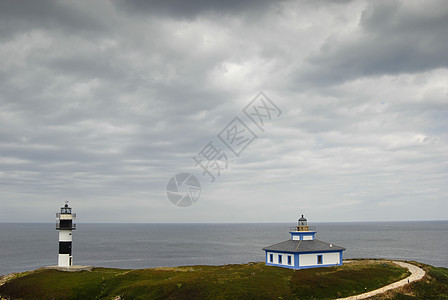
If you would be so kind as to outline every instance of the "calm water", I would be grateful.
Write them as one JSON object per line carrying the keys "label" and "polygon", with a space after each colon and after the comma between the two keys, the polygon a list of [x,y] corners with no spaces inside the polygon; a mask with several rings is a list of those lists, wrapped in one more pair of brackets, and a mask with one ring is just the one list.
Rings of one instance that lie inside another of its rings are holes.
{"label": "calm water", "polygon": [[[262,247],[289,239],[289,227],[296,225],[291,223],[277,224],[270,223],[260,224],[86,224],[80,223],[74,232],[73,252],[75,264],[123,268],[145,268],[161,266],[171,266],[205,264],[217,265],[235,263],[242,263],[265,260]],[[448,221],[432,221],[430,222],[385,222],[363,223],[312,223],[317,226],[316,238],[345,247],[344,258],[364,257],[375,258],[390,258],[416,260],[436,266],[448,267]],[[58,233],[55,229],[55,224],[30,224],[0,223],[0,274],[30,270],[57,263],[58,241]]]}

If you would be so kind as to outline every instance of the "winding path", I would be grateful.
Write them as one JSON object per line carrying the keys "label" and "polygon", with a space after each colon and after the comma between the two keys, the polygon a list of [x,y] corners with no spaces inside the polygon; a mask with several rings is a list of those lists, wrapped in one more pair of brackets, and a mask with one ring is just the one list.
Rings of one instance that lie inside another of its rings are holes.
{"label": "winding path", "polygon": [[401,280],[385,286],[381,288],[364,293],[344,298],[340,298],[337,300],[352,300],[365,299],[376,295],[381,294],[387,291],[401,287],[406,285],[414,281],[422,279],[425,275],[425,271],[421,268],[412,264],[407,263],[398,261],[393,261],[391,262],[408,269],[412,274],[406,278]]}

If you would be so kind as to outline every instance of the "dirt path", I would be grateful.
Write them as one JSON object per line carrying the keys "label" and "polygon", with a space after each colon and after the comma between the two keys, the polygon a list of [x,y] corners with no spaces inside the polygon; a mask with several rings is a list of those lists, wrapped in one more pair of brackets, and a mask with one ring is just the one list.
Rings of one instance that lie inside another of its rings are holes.
{"label": "dirt path", "polygon": [[391,261],[394,263],[402,267],[407,268],[411,272],[410,276],[406,278],[375,290],[361,294],[344,298],[340,298],[337,300],[350,300],[365,299],[376,295],[381,294],[387,291],[401,287],[411,282],[416,281],[422,279],[425,275],[425,271],[419,267],[412,264],[407,263],[398,261]]}

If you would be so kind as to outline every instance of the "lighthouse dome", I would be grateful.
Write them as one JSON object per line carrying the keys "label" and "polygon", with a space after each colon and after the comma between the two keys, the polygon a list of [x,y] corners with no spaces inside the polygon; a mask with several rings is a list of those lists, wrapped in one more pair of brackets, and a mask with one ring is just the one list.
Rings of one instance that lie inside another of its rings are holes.
{"label": "lighthouse dome", "polygon": [[[304,228],[301,228],[301,230],[305,230],[305,228],[304,227],[308,225],[307,224],[307,220],[302,213],[301,219],[300,217],[298,221],[298,225],[299,227],[303,227]],[[307,231],[307,228],[306,229]]]}

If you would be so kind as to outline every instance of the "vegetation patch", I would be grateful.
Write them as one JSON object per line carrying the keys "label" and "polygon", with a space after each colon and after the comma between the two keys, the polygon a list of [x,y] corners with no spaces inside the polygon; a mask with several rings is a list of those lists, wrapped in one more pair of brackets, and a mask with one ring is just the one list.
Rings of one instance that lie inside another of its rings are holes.
{"label": "vegetation patch", "polygon": [[0,295],[5,298],[20,299],[95,299],[95,296],[100,294],[103,287],[106,281],[121,273],[125,273],[127,270],[118,269],[94,268],[92,271],[68,272],[53,270],[40,269],[33,272],[27,272],[27,274],[16,278],[9,281],[0,287]]}
{"label": "vegetation patch", "polygon": [[291,280],[291,288],[296,297],[300,299],[331,299],[359,294],[379,288],[388,284],[402,279],[410,275],[410,272],[392,263],[386,263],[374,261],[355,261],[338,267],[331,267],[324,269],[306,269],[295,272]]}
{"label": "vegetation patch", "polygon": [[263,263],[253,263],[237,265],[213,266],[193,266],[170,268],[164,268],[129,270],[95,268],[91,271],[73,272],[65,272],[54,270],[37,270],[26,275],[12,279],[0,287],[0,294],[5,298],[18,299],[109,299],[131,299],[301,299],[342,297],[356,294],[383,286],[407,276],[407,270],[390,263],[356,261],[343,266],[297,270],[268,266]]}

